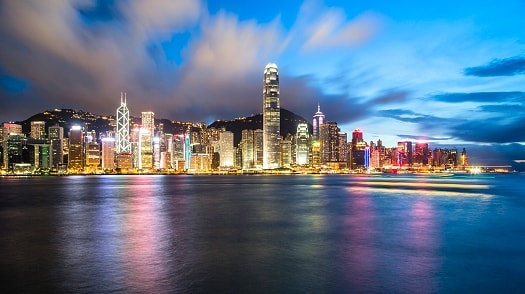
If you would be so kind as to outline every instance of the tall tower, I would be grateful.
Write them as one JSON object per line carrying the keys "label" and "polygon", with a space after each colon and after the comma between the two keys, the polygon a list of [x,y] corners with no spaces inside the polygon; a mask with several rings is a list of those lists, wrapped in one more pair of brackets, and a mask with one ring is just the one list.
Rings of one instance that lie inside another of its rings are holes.
{"label": "tall tower", "polygon": [[224,131],[220,133],[219,145],[220,155],[220,166],[223,167],[230,167],[234,166],[234,135],[232,132],[228,131]]}
{"label": "tall tower", "polygon": [[58,168],[58,165],[63,164],[64,134],[64,129],[58,125],[49,127],[48,132],[48,137],[50,141],[51,146],[50,155],[50,165],[55,168]]}
{"label": "tall tower", "polygon": [[308,163],[309,154],[309,150],[308,125],[305,123],[300,123],[297,125],[296,138],[296,164],[299,165],[303,165]]}
{"label": "tall tower", "polygon": [[320,159],[322,163],[335,162],[339,161],[339,136],[340,130],[336,122],[329,121],[322,124],[320,131],[320,147],[321,157]]}
{"label": "tall tower", "polygon": [[129,110],[126,105],[126,93],[121,93],[121,104],[119,108],[117,108],[117,121],[116,144],[116,153],[130,153],[131,151],[130,136],[129,131],[130,127],[129,125],[130,121],[129,114]]}
{"label": "tall tower", "polygon": [[279,167],[280,157],[280,123],[279,82],[279,77],[277,65],[273,63],[269,63],[265,68],[263,82],[263,169],[274,169]]}
{"label": "tall tower", "polygon": [[46,135],[45,128],[45,122],[43,121],[31,121],[31,130],[30,137],[36,139],[44,139]]}
{"label": "tall tower", "polygon": [[82,127],[75,125],[70,128],[69,134],[69,142],[68,165],[68,170],[71,170],[75,172],[79,172],[83,170],[84,164],[84,154],[83,150],[84,146],[83,147],[84,141],[84,133]]}
{"label": "tall tower", "polygon": [[320,127],[324,122],[325,116],[320,110],[320,105],[318,104],[317,112],[314,114],[313,119],[312,126],[313,124],[313,140],[319,140],[320,138]]}
{"label": "tall tower", "polygon": [[363,138],[363,133],[360,129],[356,129],[352,132],[351,153],[351,169],[357,169],[365,167],[365,155],[366,143]]}
{"label": "tall tower", "polygon": [[141,113],[142,129],[146,129],[152,137],[155,135],[155,129],[154,116],[154,112],[148,111],[150,112],[143,112]]}

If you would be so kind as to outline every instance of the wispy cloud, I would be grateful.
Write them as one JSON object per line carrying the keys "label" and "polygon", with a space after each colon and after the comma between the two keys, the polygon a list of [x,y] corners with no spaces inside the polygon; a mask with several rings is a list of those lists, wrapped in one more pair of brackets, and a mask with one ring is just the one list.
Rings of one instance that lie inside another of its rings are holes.
{"label": "wispy cloud", "polygon": [[378,105],[388,104],[395,103],[399,103],[408,101],[410,97],[410,92],[406,90],[398,90],[394,89],[385,92],[376,97],[373,98],[370,102],[370,103]]}
{"label": "wispy cloud", "polygon": [[404,109],[389,109],[385,110],[381,110],[377,111],[377,114],[382,117],[390,118],[398,120],[403,122],[418,123],[428,123],[426,122],[436,123],[443,120],[443,119],[435,116],[418,113],[410,110]]}
{"label": "wispy cloud", "polygon": [[510,92],[485,92],[463,93],[445,93],[432,95],[428,98],[437,101],[452,103],[475,102],[520,102],[525,101],[525,92],[515,91]]}
{"label": "wispy cloud", "polygon": [[479,120],[472,120],[462,119],[452,123],[448,129],[448,134],[463,141],[483,143],[502,143],[525,142],[525,132],[523,132],[523,127],[525,124],[525,115],[521,114],[513,114],[511,113],[507,115],[501,114],[493,119]]}
{"label": "wispy cloud", "polygon": [[513,57],[504,59],[494,59],[487,64],[479,66],[466,68],[463,73],[468,76],[488,77],[501,76],[511,76],[516,75],[525,74],[525,56],[517,56]]}

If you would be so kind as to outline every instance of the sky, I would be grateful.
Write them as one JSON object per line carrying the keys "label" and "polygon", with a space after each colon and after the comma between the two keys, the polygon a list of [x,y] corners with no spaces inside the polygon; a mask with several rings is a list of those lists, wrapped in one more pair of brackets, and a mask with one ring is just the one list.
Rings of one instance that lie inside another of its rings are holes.
{"label": "sky", "polygon": [[286,1],[102,0],[1,0],[0,5],[0,121],[23,120],[36,113],[57,108],[70,108],[101,114],[114,114],[120,103],[120,92],[127,92],[127,104],[132,115],[139,116],[142,111],[154,111],[157,118],[210,123],[217,119],[227,120],[262,112],[262,77],[265,64],[277,63],[280,75],[280,102],[282,107],[310,119],[320,106],[327,120],[334,121],[350,136],[354,129],[362,129],[366,141],[379,140],[391,147],[404,140],[425,140],[432,146],[469,146],[473,150],[491,150],[492,162],[507,163],[525,159],[525,0],[487,1],[354,1],[290,0]]}

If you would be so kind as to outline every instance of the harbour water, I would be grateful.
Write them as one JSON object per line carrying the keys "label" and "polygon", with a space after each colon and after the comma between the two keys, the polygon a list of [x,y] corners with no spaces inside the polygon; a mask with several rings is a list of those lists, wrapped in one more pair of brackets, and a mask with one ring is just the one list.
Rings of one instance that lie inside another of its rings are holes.
{"label": "harbour water", "polygon": [[356,175],[230,176],[77,176],[55,177],[0,177],[0,272],[2,293],[43,293],[47,292],[102,293],[112,292],[123,293],[521,293],[525,287],[525,174],[483,174],[478,176]]}

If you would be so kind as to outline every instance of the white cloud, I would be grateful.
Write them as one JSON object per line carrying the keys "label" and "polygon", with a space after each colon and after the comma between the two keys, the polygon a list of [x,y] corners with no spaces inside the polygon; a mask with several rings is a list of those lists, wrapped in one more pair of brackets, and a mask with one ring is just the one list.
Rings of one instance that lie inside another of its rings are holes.
{"label": "white cloud", "polygon": [[299,38],[302,43],[302,50],[307,51],[312,51],[328,49],[355,47],[362,45],[371,39],[379,30],[383,22],[382,17],[378,14],[370,12],[365,12],[350,20],[347,19],[343,10],[335,7],[324,7],[317,1],[307,1],[303,3],[296,22],[292,30],[293,38]]}

